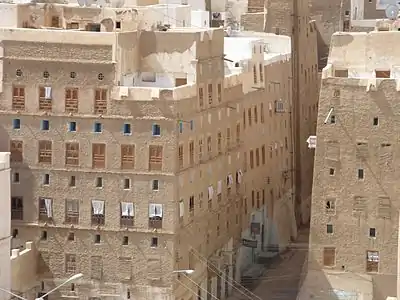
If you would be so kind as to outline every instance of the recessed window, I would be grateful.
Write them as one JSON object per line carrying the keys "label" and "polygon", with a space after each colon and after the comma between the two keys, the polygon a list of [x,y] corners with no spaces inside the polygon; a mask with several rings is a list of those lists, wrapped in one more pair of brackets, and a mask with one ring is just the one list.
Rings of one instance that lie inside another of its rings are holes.
{"label": "recessed window", "polygon": [[76,185],[76,176],[70,176],[69,181],[69,186],[71,187],[75,187]]}
{"label": "recessed window", "polygon": [[358,179],[364,179],[364,170],[362,169],[358,169]]}
{"label": "recessed window", "polygon": [[100,234],[96,234],[94,239],[94,243],[97,244],[99,244],[101,242],[101,238]]}
{"label": "recessed window", "polygon": [[49,125],[50,127],[49,122],[49,120],[42,120],[41,123],[41,130],[48,131],[49,129]]}
{"label": "recessed window", "polygon": [[75,291],[75,284],[73,283],[71,283],[71,291]]}
{"label": "recessed window", "polygon": [[99,73],[98,76],[98,80],[100,80],[100,81],[104,79],[104,77],[103,73]]}
{"label": "recessed window", "polygon": [[131,124],[124,124],[123,127],[123,134],[126,135],[130,135],[131,133]]}
{"label": "recessed window", "polygon": [[124,181],[124,189],[130,189],[131,185],[131,182],[129,178],[125,178]]}
{"label": "recessed window", "polygon": [[116,21],[116,29],[121,29],[121,22],[120,21]]}
{"label": "recessed window", "polygon": [[21,69],[17,69],[16,71],[16,75],[17,77],[21,77],[23,74],[22,70]]}
{"label": "recessed window", "polygon": [[75,239],[75,237],[74,232],[69,232],[68,235],[68,241],[74,241]]}
{"label": "recessed window", "polygon": [[21,123],[20,119],[13,119],[13,124],[12,122],[13,126],[13,129],[20,129],[21,127]]}
{"label": "recessed window", "polygon": [[77,130],[77,125],[75,121],[71,121],[73,122],[69,122],[68,125],[68,130],[71,132],[76,132]]}
{"label": "recessed window", "polygon": [[123,239],[122,244],[124,245],[128,245],[129,241],[129,240],[128,236],[124,236]]}
{"label": "recessed window", "polygon": [[327,232],[328,234],[332,234],[333,232],[333,225],[331,224],[327,224]]}
{"label": "recessed window", "polygon": [[378,126],[379,125],[379,121],[378,117],[374,117],[373,120],[373,124],[374,126]]}
{"label": "recessed window", "polygon": [[376,237],[376,228],[369,228],[369,237]]}
{"label": "recessed window", "polygon": [[152,183],[152,190],[154,191],[158,191],[159,189],[159,180],[153,180]]}
{"label": "recessed window", "polygon": [[330,123],[333,124],[337,123],[336,122],[336,118],[335,115],[331,115],[330,119]]}
{"label": "recessed window", "polygon": [[96,187],[99,188],[103,187],[103,178],[101,177],[97,177],[96,180]]}
{"label": "recessed window", "polygon": [[47,240],[48,234],[47,236],[47,231],[42,231],[41,234],[41,240]]}
{"label": "recessed window", "polygon": [[330,168],[329,171],[329,175],[333,176],[335,173],[335,169],[334,168]]}
{"label": "recessed window", "polygon": [[50,174],[44,174],[43,177],[43,185],[49,185],[50,183]]}
{"label": "recessed window", "polygon": [[76,78],[76,72],[70,72],[70,78]]}
{"label": "recessed window", "polygon": [[160,136],[161,134],[161,130],[160,125],[156,124],[153,124],[152,127],[152,135],[155,136]]}
{"label": "recessed window", "polygon": [[44,71],[43,73],[43,77],[45,78],[49,78],[50,76],[49,72],[48,71]]}
{"label": "recessed window", "polygon": [[151,240],[151,247],[157,247],[158,245],[158,238],[157,237],[153,237]]}
{"label": "recessed window", "polygon": [[20,174],[18,172],[14,172],[16,173],[13,173],[13,178],[12,176],[13,183],[19,183],[20,181]]}
{"label": "recessed window", "polygon": [[97,122],[94,124],[94,132],[99,133],[103,132],[102,131],[102,124]]}

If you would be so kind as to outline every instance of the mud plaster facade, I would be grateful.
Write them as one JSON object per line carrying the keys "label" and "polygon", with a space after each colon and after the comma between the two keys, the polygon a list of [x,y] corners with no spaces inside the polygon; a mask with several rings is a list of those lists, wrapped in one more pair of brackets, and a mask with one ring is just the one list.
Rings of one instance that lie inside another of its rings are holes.
{"label": "mud plaster facade", "polygon": [[[398,170],[394,167],[397,163],[398,143],[397,138],[398,122],[395,117],[398,113],[397,100],[399,71],[397,67],[399,59],[396,50],[381,45],[394,45],[398,37],[398,32],[371,32],[369,33],[337,33],[333,35],[328,65],[323,70],[317,128],[317,143],[314,173],[310,243],[309,271],[332,270],[339,272],[338,276],[345,276],[350,273],[370,276],[374,299],[384,299],[388,296],[396,296],[396,288],[398,233],[398,204],[395,197],[399,192],[396,182]],[[315,291],[319,289],[326,291],[331,288],[328,283],[322,288],[317,286]],[[368,258],[368,251],[376,251],[375,258]],[[331,108],[333,108],[331,115],[324,124]],[[367,296],[371,292],[357,291]],[[349,291],[349,287],[342,286],[343,290]],[[332,250],[325,249],[332,246]]]}
{"label": "mud plaster facade", "polygon": [[[248,227],[252,211],[269,206],[269,213],[281,235],[278,243],[286,244],[290,239],[287,209],[274,208],[290,191],[290,174],[283,185],[282,174],[290,165],[290,139],[286,148],[283,137],[290,135],[290,117],[289,113],[275,114],[273,103],[266,103],[264,99],[283,99],[289,107],[291,93],[284,89],[291,75],[289,56],[270,55],[268,61],[260,51],[255,80],[252,65],[243,72],[225,77],[223,55],[224,32],[220,29],[205,31],[178,29],[165,32],[147,32],[103,33],[23,29],[1,29],[3,52],[1,98],[2,143],[1,147],[12,152],[13,183],[11,192],[14,199],[12,229],[19,229],[13,244],[17,247],[32,239],[40,252],[38,264],[38,283],[32,290],[37,293],[47,291],[74,273],[82,272],[85,276],[72,288],[67,285],[52,297],[134,297],[138,299],[188,299],[198,292],[203,298],[209,291],[222,300],[232,287],[232,277],[240,277],[240,263],[236,268],[236,252],[243,227]],[[79,143],[79,161],[75,166],[66,163],[66,143]],[[78,88],[78,106],[76,111],[66,112],[66,92],[67,88]],[[122,168],[122,145],[134,145],[133,157],[134,165],[129,169]],[[51,110],[40,109],[40,87],[51,88]],[[104,225],[92,222],[93,200],[105,201],[99,215],[104,215]],[[95,89],[104,89],[106,103],[101,112],[96,112]],[[123,203],[133,204],[134,210],[129,215],[132,225],[121,224]],[[43,162],[39,149],[39,141],[51,142],[50,160]],[[78,219],[73,225],[69,219],[67,200],[76,200]],[[266,88],[270,73],[275,74],[271,80],[282,80],[284,87]],[[93,143],[104,143],[106,152],[95,152],[97,156],[93,157]],[[163,205],[156,221],[152,216],[151,204]],[[190,277],[171,272],[184,269],[195,269]],[[153,153],[150,160],[150,146],[162,146],[161,155]],[[23,96],[15,94],[15,88],[25,88]],[[40,197],[52,200],[41,207]],[[104,166],[93,164],[103,157],[104,153]],[[250,153],[247,149],[253,149],[253,162],[250,166]],[[129,123],[132,132],[123,133]],[[265,164],[262,159],[263,144],[265,148]],[[44,127],[44,121],[48,121],[48,131]]]}

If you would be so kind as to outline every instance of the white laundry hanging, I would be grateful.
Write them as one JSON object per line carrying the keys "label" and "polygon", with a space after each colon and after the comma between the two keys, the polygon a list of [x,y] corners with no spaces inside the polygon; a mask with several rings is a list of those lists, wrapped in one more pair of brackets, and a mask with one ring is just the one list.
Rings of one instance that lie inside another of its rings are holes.
{"label": "white laundry hanging", "polygon": [[92,200],[92,204],[93,212],[94,215],[103,215],[104,213],[104,201],[100,200]]}
{"label": "white laundry hanging", "polygon": [[133,203],[123,202],[121,202],[121,215],[125,217],[133,217],[134,215],[134,207]]}
{"label": "white laundry hanging", "polygon": [[45,200],[44,198],[44,202],[46,210],[47,216],[48,218],[52,218],[52,199],[50,199],[46,198]]}

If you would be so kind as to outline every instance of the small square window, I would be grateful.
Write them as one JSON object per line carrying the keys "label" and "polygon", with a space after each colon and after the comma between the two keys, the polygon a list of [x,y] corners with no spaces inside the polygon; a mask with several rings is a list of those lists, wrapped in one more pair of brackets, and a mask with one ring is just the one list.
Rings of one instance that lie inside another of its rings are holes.
{"label": "small square window", "polygon": [[75,239],[75,237],[74,232],[69,232],[68,235],[68,241],[74,241]]}
{"label": "small square window", "polygon": [[103,187],[103,181],[102,177],[97,177],[96,180],[96,187],[99,188]]}
{"label": "small square window", "polygon": [[102,124],[97,122],[94,124],[94,132],[99,133],[103,132],[102,131]]}
{"label": "small square window", "polygon": [[121,29],[121,22],[120,21],[116,21],[116,29]]}
{"label": "small square window", "polygon": [[362,169],[358,169],[358,179],[364,179],[364,170]]}
{"label": "small square window", "polygon": [[124,124],[123,129],[123,134],[126,135],[130,135],[131,133],[131,124]]}
{"label": "small square window", "polygon": [[374,117],[373,120],[373,124],[374,126],[378,126],[379,125],[379,121],[378,117]]}
{"label": "small square window", "polygon": [[327,232],[328,234],[332,234],[333,232],[333,225],[331,224],[327,224]]}
{"label": "small square window", "polygon": [[335,173],[335,169],[334,168],[330,168],[329,171],[329,175],[333,176]]}
{"label": "small square window", "polygon": [[21,125],[21,123],[20,119],[13,119],[13,129],[20,129]]}
{"label": "small square window", "polygon": [[157,247],[158,245],[158,238],[157,237],[153,237],[151,241],[151,247]]}
{"label": "small square window", "polygon": [[130,189],[131,185],[131,182],[129,178],[125,178],[124,181],[124,189],[126,190]]}
{"label": "small square window", "polygon": [[153,124],[152,129],[152,135],[155,136],[160,136],[161,134],[161,130],[160,125],[156,124]]}
{"label": "small square window", "polygon": [[48,234],[47,236],[47,231],[42,231],[41,234],[41,240],[47,240]]}
{"label": "small square window", "polygon": [[75,121],[71,121],[73,122],[69,122],[68,126],[68,130],[71,132],[76,132],[77,130],[77,126]]}
{"label": "small square window", "polygon": [[369,237],[376,237],[376,228],[369,228]]}
{"label": "small square window", "polygon": [[75,187],[76,185],[76,176],[70,176],[69,181],[69,186],[71,187]]}
{"label": "small square window", "polygon": [[19,183],[20,181],[20,174],[18,172],[14,172],[16,173],[13,173],[13,178],[12,176],[13,180],[13,183]]}
{"label": "small square window", "polygon": [[101,238],[100,234],[96,234],[95,237],[94,242],[95,244],[99,244],[101,242]]}
{"label": "small square window", "polygon": [[158,191],[159,189],[159,180],[153,180],[152,183],[152,190],[154,191]]}
{"label": "small square window", "polygon": [[128,245],[129,241],[129,240],[128,236],[124,236],[123,238],[122,245]]}
{"label": "small square window", "polygon": [[43,185],[49,185],[50,183],[50,174],[44,174],[43,177]]}
{"label": "small square window", "polygon": [[331,115],[330,119],[330,123],[333,124],[337,123],[336,122],[336,118],[335,115]]}
{"label": "small square window", "polygon": [[42,120],[41,123],[41,130],[45,130],[45,131],[49,130],[49,120]]}

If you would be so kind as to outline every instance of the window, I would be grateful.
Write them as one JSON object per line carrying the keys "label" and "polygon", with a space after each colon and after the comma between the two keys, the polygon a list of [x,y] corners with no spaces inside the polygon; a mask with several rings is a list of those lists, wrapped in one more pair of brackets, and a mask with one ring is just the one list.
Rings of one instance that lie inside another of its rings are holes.
{"label": "window", "polygon": [[58,28],[60,23],[59,17],[57,16],[53,16],[51,19],[51,27],[54,27]]}
{"label": "window", "polygon": [[51,198],[45,198],[41,197],[40,199],[39,197],[39,220],[43,221],[47,221],[51,219],[53,217],[52,212],[53,214],[52,205],[53,203]]}
{"label": "window", "polygon": [[375,239],[376,235],[376,228],[369,228],[369,237],[374,237]]}
{"label": "window", "polygon": [[373,120],[373,124],[374,126],[378,126],[379,125],[379,121],[378,117],[374,117]]}
{"label": "window", "polygon": [[191,119],[189,123],[190,125],[190,130],[192,130],[193,132],[194,128],[194,121],[192,120]]}
{"label": "window", "polygon": [[149,170],[152,171],[160,171],[162,170],[163,158],[163,146],[154,145],[150,145],[149,148]]}
{"label": "window", "polygon": [[105,161],[106,159],[105,154],[106,150],[106,146],[105,144],[101,144],[95,143],[96,144],[92,144],[92,167],[95,168],[105,168]]}
{"label": "window", "polygon": [[239,144],[241,140],[241,134],[240,123],[237,123],[236,128],[236,140],[237,144]]}
{"label": "window", "polygon": [[265,121],[264,110],[264,106],[262,102],[260,105],[260,113],[261,115],[260,116],[262,125]]}
{"label": "window", "polygon": [[49,121],[47,120],[42,120],[41,123],[41,130],[48,131],[49,129]]}
{"label": "window", "polygon": [[222,86],[220,82],[217,86],[217,95],[218,93],[217,97],[219,104],[222,100]]}
{"label": "window", "polygon": [[327,232],[328,234],[332,234],[333,232],[333,225],[331,224],[327,224]]}
{"label": "window", "polygon": [[331,267],[335,265],[336,259],[336,248],[332,247],[325,247],[323,250],[323,265],[326,266]]}
{"label": "window", "polygon": [[367,251],[366,256],[367,261],[366,264],[366,271],[369,272],[378,272],[379,270],[379,252],[377,251]]}
{"label": "window", "polygon": [[74,142],[70,142],[65,144],[65,165],[74,166],[79,166],[79,143]]}
{"label": "window", "polygon": [[199,107],[202,108],[204,107],[204,95],[203,88],[199,88],[198,92],[199,102]]}
{"label": "window", "polygon": [[217,134],[217,150],[220,155],[222,152],[222,134],[223,133],[219,132]]}
{"label": "window", "polygon": [[243,111],[243,131],[246,127],[246,113],[247,112]]}
{"label": "window", "polygon": [[23,220],[23,198],[21,197],[11,197],[11,219],[14,220]]}
{"label": "window", "polygon": [[376,79],[377,78],[390,78],[391,73],[390,70],[386,70],[382,71],[375,70]]}
{"label": "window", "polygon": [[155,136],[161,136],[161,130],[160,125],[157,124],[153,124],[152,127],[152,135]]}
{"label": "window", "polygon": [[134,213],[135,215],[134,208],[134,204],[131,202],[121,202],[120,207],[121,211],[120,212],[120,226],[123,227],[129,228],[134,226]]}
{"label": "window", "polygon": [[158,238],[157,237],[153,237],[151,240],[151,247],[157,247],[158,245]]}
{"label": "window", "polygon": [[183,168],[184,164],[184,152],[183,145],[179,145],[178,150],[178,155],[179,167],[182,168]]}
{"label": "window", "polygon": [[253,150],[250,150],[250,168],[253,169],[254,167],[254,154]]}
{"label": "window", "polygon": [[265,146],[264,144],[261,148],[261,156],[262,164],[265,165],[266,161],[266,155]]}
{"label": "window", "polygon": [[152,190],[154,191],[158,191],[159,189],[159,180],[152,180]]}
{"label": "window", "polygon": [[335,169],[334,168],[330,168],[329,171],[329,175],[333,176],[335,173]]}
{"label": "window", "polygon": [[212,105],[213,101],[213,84],[208,84],[208,101],[209,105]]}
{"label": "window", "polygon": [[39,111],[51,111],[52,109],[52,88],[50,87],[40,87],[39,90]]}
{"label": "window", "polygon": [[255,153],[256,159],[256,166],[258,167],[260,164],[260,156],[259,149],[257,148]]}
{"label": "window", "polygon": [[129,190],[131,186],[131,180],[129,178],[125,178],[123,182],[123,187],[125,190]]}
{"label": "window", "polygon": [[125,144],[123,145],[121,145],[121,169],[133,169],[135,165],[135,145],[131,145]]}
{"label": "window", "polygon": [[15,87],[14,85],[13,89],[12,106],[12,110],[18,111],[22,111],[25,110],[25,88],[23,87]]}
{"label": "window", "polygon": [[257,84],[257,70],[256,65],[253,65],[253,78],[254,84]]}
{"label": "window", "polygon": [[261,64],[259,64],[260,79],[260,82],[263,82],[263,65]]}
{"label": "window", "polygon": [[330,214],[334,214],[335,212],[336,207],[336,203],[335,199],[327,199],[325,203],[325,213]]}
{"label": "window", "polygon": [[75,132],[77,131],[77,127],[76,122],[72,121],[73,122],[69,122],[68,125],[68,130],[71,132]]}
{"label": "window", "polygon": [[101,177],[96,177],[95,184],[96,188],[102,188],[103,186],[103,178]]}
{"label": "window", "polygon": [[19,234],[18,229],[13,229],[12,236],[12,238],[16,238],[18,235]]}
{"label": "window", "polygon": [[69,232],[68,235],[67,240],[70,241],[74,241],[75,239],[75,237],[74,232]]}
{"label": "window", "polygon": [[51,164],[52,162],[52,143],[51,141],[47,141],[41,140],[43,141],[39,141],[39,145],[38,162],[40,163]]}
{"label": "window", "polygon": [[229,128],[227,128],[226,135],[226,147],[228,148],[230,147],[231,139],[231,129]]}
{"label": "window", "polygon": [[358,179],[364,179],[364,170],[362,169],[358,169]]}
{"label": "window", "polygon": [[79,222],[79,202],[78,200],[70,199],[66,199],[65,202],[65,223],[70,224],[78,224]]}
{"label": "window", "polygon": [[124,236],[123,238],[122,245],[128,245],[129,244],[129,240],[128,236]]}
{"label": "window", "polygon": [[151,203],[149,206],[149,228],[160,229],[162,228],[163,210],[163,205],[161,204],[157,204]]}
{"label": "window", "polygon": [[179,122],[179,133],[183,133],[183,122],[181,119]]}
{"label": "window", "polygon": [[97,89],[95,90],[94,107],[94,113],[97,114],[103,114],[107,113],[107,89]]}
{"label": "window", "polygon": [[121,21],[116,21],[116,29],[121,29]]}
{"label": "window", "polygon": [[194,141],[190,141],[189,144],[189,164],[192,165],[194,164]]}
{"label": "window", "polygon": [[277,113],[281,113],[285,112],[284,105],[283,101],[282,100],[278,100],[276,101],[275,102],[275,112]]}
{"label": "window", "polygon": [[203,140],[200,138],[198,142],[198,153],[199,161],[203,160],[202,159],[203,151]]}
{"label": "window", "polygon": [[76,176],[72,175],[74,176],[70,176],[69,181],[69,186],[71,187],[75,187],[76,185]]}
{"label": "window", "polygon": [[252,124],[252,115],[251,108],[249,108],[248,111],[248,123],[250,127]]}
{"label": "window", "polygon": [[15,141],[10,141],[10,153],[11,153],[10,157],[10,161],[13,162],[22,162],[23,160],[23,142],[14,140]]}
{"label": "window", "polygon": [[131,124],[127,124],[127,123],[123,125],[123,134],[126,135],[131,135]]}
{"label": "window", "polygon": [[44,241],[46,241],[48,236],[47,233],[47,231],[42,231],[41,234],[40,239]]}
{"label": "window", "polygon": [[78,89],[76,88],[66,88],[65,91],[65,112],[70,113],[77,113],[78,111]]}
{"label": "window", "polygon": [[94,125],[94,129],[93,129],[95,133],[101,133],[102,131],[102,124],[98,122],[95,122]]}
{"label": "window", "polygon": [[20,181],[20,174],[18,172],[14,172],[16,173],[13,173],[12,178],[13,183],[19,183]]}
{"label": "window", "polygon": [[257,106],[255,106],[254,109],[254,123],[257,124],[258,122],[258,115]]}
{"label": "window", "polygon": [[43,185],[49,185],[50,183],[50,174],[44,174],[43,177]]}
{"label": "window", "polygon": [[210,156],[212,153],[212,140],[211,136],[208,136],[207,139],[207,151]]}
{"label": "window", "polygon": [[104,225],[105,223],[105,208],[104,201],[100,200],[92,200],[92,212],[91,221],[92,225]]}
{"label": "window", "polygon": [[76,255],[74,254],[66,254],[65,257],[65,272],[69,274],[75,274],[76,272]]}
{"label": "window", "polygon": [[331,124],[335,124],[336,123],[336,119],[335,115],[331,115],[330,118],[330,122]]}
{"label": "window", "polygon": [[348,70],[346,69],[336,69],[334,72],[334,77],[348,77]]}
{"label": "window", "polygon": [[195,199],[194,195],[193,195],[189,197],[189,212],[193,212],[195,208]]}
{"label": "window", "polygon": [[20,119],[13,119],[13,124],[12,122],[13,126],[13,129],[20,129],[21,127],[21,123]]}

